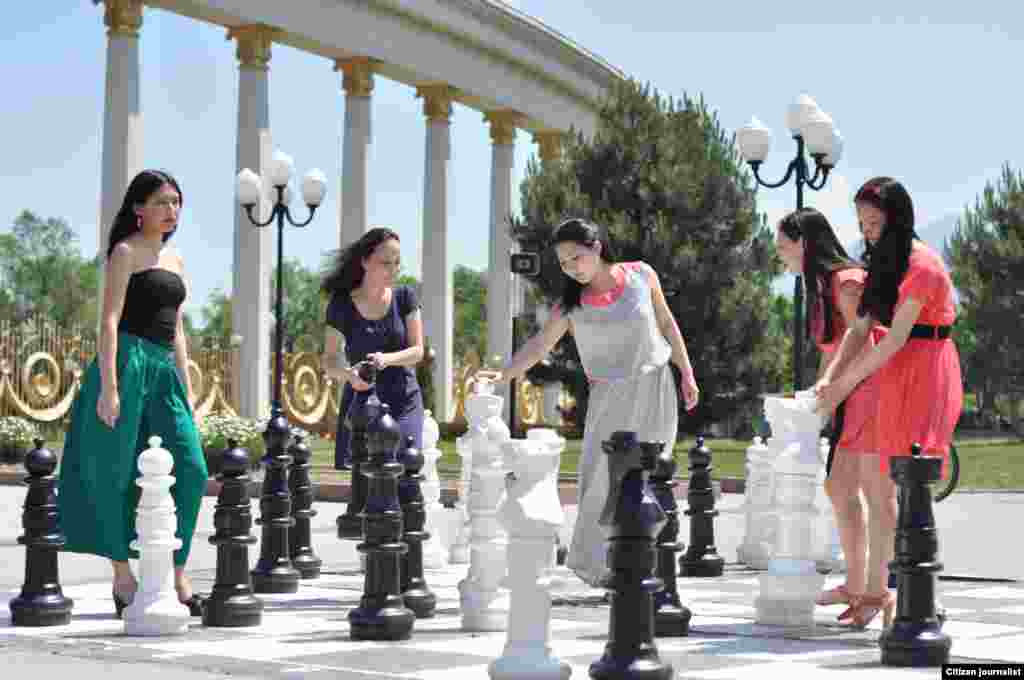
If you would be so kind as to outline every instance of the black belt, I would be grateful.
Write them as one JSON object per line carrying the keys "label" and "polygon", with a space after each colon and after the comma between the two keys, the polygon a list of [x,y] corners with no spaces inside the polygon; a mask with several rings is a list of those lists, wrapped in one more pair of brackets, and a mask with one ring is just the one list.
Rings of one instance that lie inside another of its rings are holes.
{"label": "black belt", "polygon": [[920,324],[915,324],[912,329],[909,336],[910,338],[925,339],[931,339],[944,340],[950,337],[952,329],[952,325],[942,326],[936,326]]}

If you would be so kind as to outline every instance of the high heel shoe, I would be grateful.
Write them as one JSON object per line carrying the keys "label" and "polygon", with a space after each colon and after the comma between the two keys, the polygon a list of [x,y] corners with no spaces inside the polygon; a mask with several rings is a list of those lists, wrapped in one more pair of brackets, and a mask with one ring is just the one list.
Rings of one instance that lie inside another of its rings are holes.
{"label": "high heel shoe", "polygon": [[112,590],[112,598],[114,602],[116,617],[121,619],[123,610],[130,605],[134,598],[134,594],[130,599],[124,599],[118,594],[116,590]]}
{"label": "high heel shoe", "polygon": [[838,604],[848,604],[850,601],[850,595],[845,584],[842,584],[829,590],[823,591],[815,598],[815,603],[820,606],[828,606]]}
{"label": "high heel shoe", "polygon": [[839,620],[850,620],[852,628],[865,629],[881,611],[883,618],[883,628],[888,628],[892,620],[896,599],[890,591],[887,590],[879,594],[850,594],[850,607],[840,615]]}

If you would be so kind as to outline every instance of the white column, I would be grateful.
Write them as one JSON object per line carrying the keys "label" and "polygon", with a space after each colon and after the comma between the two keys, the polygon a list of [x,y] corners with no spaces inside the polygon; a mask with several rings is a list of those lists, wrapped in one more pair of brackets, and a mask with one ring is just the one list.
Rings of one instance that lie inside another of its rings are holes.
{"label": "white column", "polygon": [[[232,312],[232,331],[243,338],[239,351],[239,360],[235,374],[235,392],[240,416],[257,417],[269,411],[270,391],[270,284],[274,227],[259,228],[253,226],[246,214],[235,202],[235,225]],[[237,155],[237,169],[249,168],[263,177],[272,151],[269,123],[269,63],[271,56],[271,30],[261,26],[245,26],[229,30],[229,39],[236,39],[239,64]],[[260,219],[265,219],[270,205],[264,201],[258,212]]]}
{"label": "white column", "polygon": [[514,153],[515,126],[519,118],[518,114],[512,111],[494,111],[485,114],[485,119],[490,125],[490,134],[492,141],[490,228],[487,304],[487,324],[488,330],[487,359],[499,357],[499,367],[508,362],[512,352],[511,341],[513,305],[513,283],[509,263],[509,255],[515,244],[509,233],[509,218],[511,211],[511,188]]}
{"label": "white column", "polygon": [[371,98],[374,82],[372,60],[361,57],[335,61],[335,70],[343,72],[343,88],[346,94],[345,106],[342,173],[339,207],[339,246],[343,247],[359,238],[367,230],[367,170],[368,156],[371,139]]}
{"label": "white column", "polygon": [[418,95],[424,99],[424,113],[427,119],[426,131],[422,255],[422,306],[425,335],[434,353],[433,379],[435,414],[439,422],[447,422],[452,418],[453,344],[453,293],[448,261],[447,214],[448,163],[450,159],[450,127],[451,105],[454,89],[444,84],[418,87]]}
{"label": "white column", "polygon": [[[98,250],[101,256],[105,256],[108,244],[109,233],[130,181],[142,168],[142,119],[140,93],[139,31],[143,20],[143,0],[106,0],[104,21],[108,29],[107,58],[103,135],[100,215],[98,222]],[[103,304],[102,278],[98,296],[98,304]]]}

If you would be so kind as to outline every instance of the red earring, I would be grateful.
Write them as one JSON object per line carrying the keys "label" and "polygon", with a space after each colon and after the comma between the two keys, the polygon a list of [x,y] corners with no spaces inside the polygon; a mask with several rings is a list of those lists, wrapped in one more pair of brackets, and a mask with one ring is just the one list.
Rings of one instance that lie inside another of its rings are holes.
{"label": "red earring", "polygon": [[142,229],[143,221],[143,220],[141,215],[137,215],[137,229],[140,230]]}

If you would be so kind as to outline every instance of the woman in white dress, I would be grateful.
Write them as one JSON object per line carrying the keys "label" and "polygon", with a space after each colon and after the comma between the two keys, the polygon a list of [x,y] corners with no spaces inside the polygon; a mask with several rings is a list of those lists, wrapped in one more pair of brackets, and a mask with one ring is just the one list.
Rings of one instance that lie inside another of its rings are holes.
{"label": "woman in white dress", "polygon": [[698,404],[699,392],[681,332],[667,305],[657,274],[644,262],[613,263],[607,245],[594,225],[572,218],[557,227],[551,239],[564,277],[562,298],[541,331],[528,341],[502,371],[480,371],[477,376],[500,384],[523,376],[528,369],[546,356],[566,332],[572,333],[591,389],[578,471],[578,514],[566,565],[588,584],[599,587],[608,572],[606,564],[606,533],[599,520],[612,492],[616,493],[629,464],[614,465],[610,477],[608,456],[600,446],[617,430],[635,431],[640,440],[675,442],[678,422],[678,396],[669,362],[676,364],[682,378],[678,392],[689,411]]}

